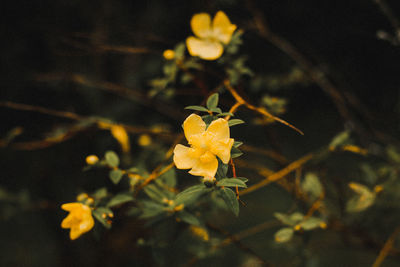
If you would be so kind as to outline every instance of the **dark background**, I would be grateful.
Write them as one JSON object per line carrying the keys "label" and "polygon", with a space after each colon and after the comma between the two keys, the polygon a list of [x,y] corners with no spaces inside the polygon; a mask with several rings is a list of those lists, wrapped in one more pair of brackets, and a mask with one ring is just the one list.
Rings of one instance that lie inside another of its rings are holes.
{"label": "dark background", "polygon": [[[359,144],[367,146],[376,141],[371,133],[373,128],[391,136],[399,136],[399,77],[400,47],[377,38],[377,31],[382,30],[393,36],[394,29],[374,1],[339,1],[335,0],[315,1],[242,1],[113,1],[109,0],[87,1],[66,1],[6,1],[1,4],[1,48],[0,101],[11,101],[88,115],[101,116],[128,124],[150,126],[154,123],[166,123],[171,125],[173,131],[178,132],[183,118],[189,113],[183,110],[183,106],[199,104],[203,98],[193,88],[190,95],[179,94],[169,102],[183,115],[178,118],[155,110],[149,105],[127,99],[92,86],[78,84],[66,78],[72,73],[84,75],[95,81],[116,83],[145,94],[149,89],[148,81],[160,75],[163,62],[162,51],[171,48],[191,34],[189,20],[194,13],[224,10],[232,21],[245,31],[241,53],[248,55],[248,66],[260,77],[287,74],[297,63],[275,46],[258,35],[251,22],[254,17],[248,6],[253,4],[265,17],[272,31],[289,41],[318,69],[323,70],[340,92],[349,92],[364,105],[371,117],[349,105],[350,112],[365,134],[359,136]],[[23,209],[16,204],[1,204],[0,241],[1,252],[0,266],[122,266],[149,265],[149,250],[136,248],[135,222],[118,220],[110,232],[94,231],[73,242],[68,239],[67,231],[60,229],[60,223],[66,214],[58,207],[63,203],[73,201],[78,191],[91,191],[107,182],[106,173],[82,173],[85,157],[89,154],[101,155],[108,149],[119,151],[118,145],[108,132],[88,129],[65,141],[46,148],[30,150],[13,148],[11,144],[0,149],[1,188],[16,195],[26,193],[33,204]],[[354,122],[340,115],[331,97],[314,82],[279,87],[276,91],[266,85],[259,90],[242,89],[254,104],[266,92],[289,100],[287,113],[282,116],[306,133],[303,137],[288,128],[277,124],[264,128],[260,126],[239,126],[232,130],[232,136],[251,145],[278,148],[288,159],[293,160],[330,142],[333,136],[347,127],[354,128]],[[70,120],[28,111],[21,111],[0,107],[0,137],[4,138],[13,127],[21,126],[25,131],[12,142],[39,140],[56,128],[70,125]],[[225,225],[233,232],[244,229],[272,217],[272,213],[290,208],[291,196],[285,196],[279,187],[271,186],[244,199],[248,205],[241,208],[241,218]],[[319,258],[319,264],[305,266],[369,266],[380,249],[361,246],[348,247],[337,240],[337,236],[328,233],[320,238],[312,250]],[[273,245],[273,231],[265,231],[244,241],[266,259],[276,263],[287,254],[286,249]],[[99,45],[117,45],[148,48],[151,53],[127,54],[98,49]],[[400,16],[400,3],[394,0],[387,2],[394,14]],[[239,264],[219,255],[211,262],[215,264]],[[39,78],[48,73],[63,74],[62,78],[46,81]],[[131,136],[133,159],[136,151],[143,151],[136,143],[137,136]],[[340,165],[337,175],[350,180],[345,170],[352,167]],[[386,261],[384,266],[398,266],[399,258]],[[250,120],[252,113],[240,111],[238,117]],[[293,261],[278,266],[298,266],[294,255]],[[226,95],[226,110],[234,102]],[[382,241],[390,234],[382,230]],[[341,159],[345,165],[352,162]],[[228,253],[236,248],[227,247]]]}

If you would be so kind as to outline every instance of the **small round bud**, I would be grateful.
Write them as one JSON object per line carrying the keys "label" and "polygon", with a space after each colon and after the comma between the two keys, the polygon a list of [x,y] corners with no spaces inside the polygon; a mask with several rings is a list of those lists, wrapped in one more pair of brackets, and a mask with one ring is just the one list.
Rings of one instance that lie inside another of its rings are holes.
{"label": "small round bud", "polygon": [[138,144],[141,146],[146,147],[144,146],[148,146],[150,145],[152,141],[150,136],[146,134],[143,134],[142,136],[141,134],[138,140]]}
{"label": "small round bud", "polygon": [[86,162],[88,165],[92,165],[96,164],[99,160],[99,158],[95,155],[90,155],[86,157]]}
{"label": "small round bud", "polygon": [[173,50],[169,49],[165,50],[163,53],[163,57],[168,60],[170,60],[174,59],[175,55],[175,52]]}

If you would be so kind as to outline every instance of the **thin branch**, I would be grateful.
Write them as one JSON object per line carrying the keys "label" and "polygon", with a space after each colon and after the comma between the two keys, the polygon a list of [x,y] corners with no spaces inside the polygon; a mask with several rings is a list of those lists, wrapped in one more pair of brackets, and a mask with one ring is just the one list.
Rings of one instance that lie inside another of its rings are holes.
{"label": "thin branch", "polygon": [[239,192],[241,196],[247,194],[267,185],[273,182],[275,182],[283,178],[290,173],[304,165],[304,164],[313,158],[313,154],[310,153],[293,162],[286,167],[277,172],[273,173],[273,174],[268,176],[263,180],[254,185],[247,188]]}
{"label": "thin branch", "polygon": [[398,226],[390,236],[387,240],[379,253],[379,254],[372,266],[373,267],[379,267],[390,252],[393,247],[395,241],[397,237],[400,233],[400,226]]}
{"label": "thin branch", "polygon": [[270,113],[265,109],[258,107],[255,106],[249,103],[245,100],[239,94],[231,85],[229,81],[230,80],[225,80],[224,83],[225,86],[238,103],[242,104],[240,105],[245,105],[248,109],[252,110],[262,115],[272,119],[281,123],[293,129],[302,135],[304,135],[304,133],[300,130],[294,126],[287,122],[275,116]]}

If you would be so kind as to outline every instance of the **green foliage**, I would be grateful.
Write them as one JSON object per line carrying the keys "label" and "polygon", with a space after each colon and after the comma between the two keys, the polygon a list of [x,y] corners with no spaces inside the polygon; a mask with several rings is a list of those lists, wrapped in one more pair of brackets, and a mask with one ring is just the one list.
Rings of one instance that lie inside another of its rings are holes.
{"label": "green foliage", "polygon": [[221,196],[225,202],[227,207],[230,211],[232,211],[235,216],[239,216],[239,203],[236,194],[229,188],[220,188],[220,190],[219,191]]}

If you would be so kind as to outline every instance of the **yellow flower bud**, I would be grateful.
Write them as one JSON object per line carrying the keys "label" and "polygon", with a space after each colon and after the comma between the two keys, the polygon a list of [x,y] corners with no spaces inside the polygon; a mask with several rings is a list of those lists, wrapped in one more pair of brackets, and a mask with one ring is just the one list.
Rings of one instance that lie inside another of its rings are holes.
{"label": "yellow flower bud", "polygon": [[163,57],[168,60],[170,60],[174,59],[175,55],[175,52],[173,50],[169,49],[165,50],[163,53]]}
{"label": "yellow flower bud", "polygon": [[96,164],[99,160],[99,158],[95,155],[90,155],[86,157],[86,162],[88,165],[92,165]]}
{"label": "yellow flower bud", "polygon": [[141,146],[146,147],[144,146],[149,146],[151,144],[152,140],[150,136],[146,134],[143,134],[142,136],[141,134],[138,140],[138,144]]}

